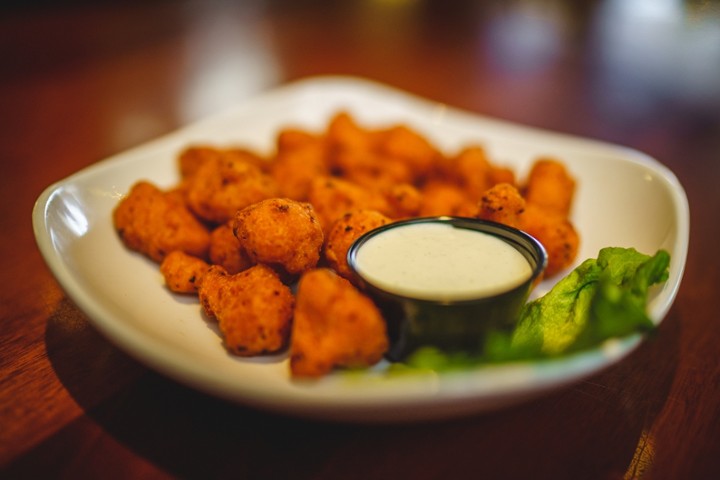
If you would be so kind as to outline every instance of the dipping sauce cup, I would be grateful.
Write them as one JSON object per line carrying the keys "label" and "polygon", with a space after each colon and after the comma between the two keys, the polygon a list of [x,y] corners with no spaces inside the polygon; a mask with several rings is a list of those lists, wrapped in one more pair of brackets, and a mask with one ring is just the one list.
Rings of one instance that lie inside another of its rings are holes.
{"label": "dipping sauce cup", "polygon": [[487,332],[491,330],[509,330],[514,326],[533,286],[543,272],[547,262],[546,252],[537,240],[524,232],[498,223],[469,218],[444,216],[413,219],[392,223],[368,232],[356,240],[349,249],[347,259],[357,284],[374,299],[385,315],[391,344],[388,357],[395,361],[404,359],[419,347],[430,346],[449,352],[481,353]]}

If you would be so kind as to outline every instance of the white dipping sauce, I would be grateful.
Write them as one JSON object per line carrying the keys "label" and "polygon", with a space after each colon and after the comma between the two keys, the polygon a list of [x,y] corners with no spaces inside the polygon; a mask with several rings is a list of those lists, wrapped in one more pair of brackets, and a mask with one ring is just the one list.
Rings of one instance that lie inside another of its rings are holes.
{"label": "white dipping sauce", "polygon": [[500,238],[483,232],[439,223],[416,223],[388,229],[368,239],[356,252],[356,269],[365,280],[389,292],[405,296],[429,300],[464,300],[489,296],[509,290],[528,280],[532,274],[532,267],[526,258],[515,248]]}

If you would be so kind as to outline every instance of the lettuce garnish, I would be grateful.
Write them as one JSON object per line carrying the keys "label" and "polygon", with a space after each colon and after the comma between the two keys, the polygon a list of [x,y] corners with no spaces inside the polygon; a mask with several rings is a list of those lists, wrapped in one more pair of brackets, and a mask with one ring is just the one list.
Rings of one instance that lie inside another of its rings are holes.
{"label": "lettuce garnish", "polygon": [[544,296],[526,304],[514,329],[510,331],[489,331],[483,351],[478,355],[441,352],[434,348],[421,348],[406,360],[407,366],[443,370],[466,367],[471,364],[539,359],[559,356],[594,347],[611,338],[623,337],[634,333],[651,331],[656,327],[646,312],[649,287],[667,281],[670,255],[661,249],[652,257],[631,248],[608,247],[600,250],[597,259],[587,259],[561,280]]}

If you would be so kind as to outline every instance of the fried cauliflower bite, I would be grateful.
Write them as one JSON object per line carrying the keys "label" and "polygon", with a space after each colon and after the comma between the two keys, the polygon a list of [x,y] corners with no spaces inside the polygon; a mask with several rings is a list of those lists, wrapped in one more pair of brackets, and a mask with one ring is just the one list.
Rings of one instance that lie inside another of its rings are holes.
{"label": "fried cauliflower bite", "polygon": [[519,228],[520,224],[520,217],[525,209],[525,201],[518,190],[514,186],[507,183],[500,183],[487,190],[483,195],[479,203],[479,209],[478,218],[492,221],[504,224],[514,228]]}
{"label": "fried cauliflower bite", "polygon": [[328,175],[329,171],[326,158],[326,148],[323,142],[316,140],[309,140],[291,148],[281,148],[271,166],[270,174],[277,184],[280,196],[300,201],[307,201],[311,183],[316,178]]}
{"label": "fried cauliflower bite", "polygon": [[263,171],[269,166],[269,162],[257,154],[248,150],[241,148],[227,148],[223,149],[206,145],[193,145],[182,150],[178,156],[178,164],[181,176],[184,179],[192,176],[204,164],[209,162],[220,161],[224,158],[245,162],[257,166]]}
{"label": "fried cauliflower bite", "polygon": [[501,183],[506,183],[517,187],[517,184],[514,171],[508,167],[496,165],[492,165],[489,176],[490,180],[490,184],[494,186]]}
{"label": "fried cauliflower bite", "polygon": [[525,189],[525,196],[527,203],[535,205],[545,210],[555,212],[565,217],[569,216],[575,189],[575,181],[560,161],[545,158],[539,160],[534,163],[528,176]]}
{"label": "fried cauliflower bite", "polygon": [[310,204],[287,199],[273,198],[256,203],[237,212],[233,224],[233,231],[243,249],[254,263],[265,263],[279,268],[290,275],[298,274],[315,266],[319,260],[324,240],[324,234],[315,212]]}
{"label": "fried cauliflower bite", "polygon": [[239,241],[234,235],[231,222],[216,227],[210,234],[209,258],[211,263],[222,266],[228,273],[232,274],[237,273],[251,267],[254,263],[241,246]]}
{"label": "fried cauliflower bite", "polygon": [[186,201],[191,210],[199,217],[206,221],[218,224],[224,223],[231,220],[236,211],[259,201],[277,196],[278,190],[275,181],[243,155],[227,154],[202,163],[192,175],[187,179],[186,196]]}
{"label": "fried cauliflower bite", "polygon": [[172,291],[178,293],[188,293],[193,294],[198,292],[198,289],[203,277],[210,267],[206,262],[198,258],[178,250],[168,253],[162,261],[160,265],[160,271],[164,278],[167,287]]}
{"label": "fried cauliflower bite", "polygon": [[298,287],[290,347],[290,369],[293,377],[317,378],[330,372],[336,367],[367,367],[375,364],[382,358],[388,347],[385,321],[375,304],[343,278],[328,269],[316,269],[307,272],[301,277]]}
{"label": "fried cauliflower bite", "polygon": [[405,183],[389,186],[381,191],[388,204],[390,209],[389,216],[394,219],[401,219],[414,217],[419,215],[423,199],[422,194],[417,188],[410,184]]}
{"label": "fried cauliflower bite", "polygon": [[167,255],[176,249],[200,258],[206,258],[210,236],[205,226],[199,222],[179,199],[177,195],[165,193],[149,182],[142,181],[135,184],[127,195],[119,203],[113,212],[113,223],[122,241],[128,248],[142,253],[158,263]]}
{"label": "fried cauliflower bite", "polygon": [[372,210],[353,210],[345,214],[335,222],[328,236],[325,248],[325,256],[330,267],[334,269],[338,274],[346,278],[351,279],[352,273],[347,263],[346,257],[349,249],[353,242],[363,234],[380,226],[390,223],[391,219],[379,212]]}
{"label": "fried cauliflower bite", "polygon": [[408,183],[413,181],[414,175],[407,164],[395,158],[379,155],[373,152],[346,150],[337,153],[334,165],[334,170],[335,175],[362,187],[374,190],[380,190],[401,183]]}
{"label": "fried cauliflower bite", "polygon": [[329,121],[326,133],[327,140],[330,147],[333,152],[349,150],[356,151],[372,151],[375,145],[377,136],[358,125],[355,120],[348,112],[340,111],[333,116]]}
{"label": "fried cauliflower bite", "polygon": [[579,246],[579,236],[571,222],[563,216],[543,209],[527,202],[524,212],[520,216],[520,229],[535,237],[545,247],[548,257],[548,261],[544,276],[550,277],[571,266],[577,254]]}
{"label": "fried cauliflower bite", "polygon": [[358,209],[376,210],[387,215],[391,209],[386,199],[381,193],[367,189],[342,179],[326,177],[313,180],[307,199],[312,205],[320,221],[323,231],[328,233],[335,221],[348,211]]}
{"label": "fried cauliflower bite", "polygon": [[376,152],[384,156],[396,159],[406,165],[408,169],[414,176],[414,182],[422,182],[433,170],[440,153],[425,136],[405,125],[397,125],[379,132],[380,140],[376,147]]}
{"label": "fried cauliflower bite", "polygon": [[477,202],[485,191],[493,186],[492,179],[492,174],[493,168],[484,149],[478,146],[472,146],[464,149],[454,157],[454,178],[471,200]]}
{"label": "fried cauliflower bite", "polygon": [[231,276],[221,266],[212,266],[205,275],[199,289],[199,297],[204,311],[210,317],[216,319],[226,347],[233,354],[245,357],[278,352],[287,346],[290,333],[295,300],[289,288],[281,282],[276,272],[265,265],[257,265]]}
{"label": "fried cauliflower bite", "polygon": [[297,149],[312,145],[323,144],[325,143],[325,138],[320,135],[316,135],[307,131],[295,128],[286,128],[279,131],[276,139],[277,153],[282,154]]}
{"label": "fried cauliflower bite", "polygon": [[202,165],[208,162],[216,160],[220,155],[218,149],[214,147],[197,145],[188,147],[181,151],[178,156],[178,166],[182,178],[185,179],[195,174]]}
{"label": "fried cauliflower bite", "polygon": [[476,216],[478,210],[477,203],[470,198],[463,189],[453,184],[441,181],[434,181],[425,185],[422,190],[422,201],[419,212],[419,216],[436,216],[440,215],[461,216]]}

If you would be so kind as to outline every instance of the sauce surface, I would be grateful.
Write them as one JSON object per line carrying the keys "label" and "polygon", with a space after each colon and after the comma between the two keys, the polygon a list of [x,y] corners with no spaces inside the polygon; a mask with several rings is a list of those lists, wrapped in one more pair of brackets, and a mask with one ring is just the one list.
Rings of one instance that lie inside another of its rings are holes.
{"label": "sauce surface", "polygon": [[526,258],[512,246],[500,238],[483,232],[436,223],[418,223],[388,229],[368,239],[356,252],[356,268],[359,274],[374,285],[396,294],[428,300],[463,300],[486,297],[512,289],[532,277],[532,267]]}

